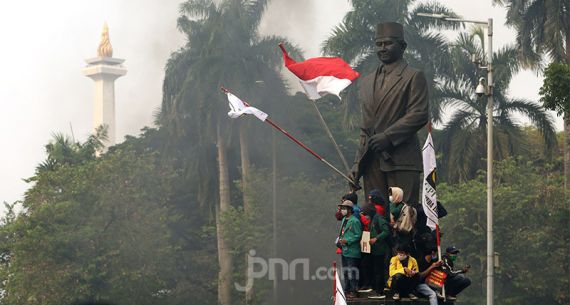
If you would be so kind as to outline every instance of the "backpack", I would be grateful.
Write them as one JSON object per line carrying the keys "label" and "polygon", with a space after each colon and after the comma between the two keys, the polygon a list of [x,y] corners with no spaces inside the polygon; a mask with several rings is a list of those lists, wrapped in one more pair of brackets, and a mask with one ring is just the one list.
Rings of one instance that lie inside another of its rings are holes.
{"label": "backpack", "polygon": [[416,223],[417,218],[417,214],[415,208],[407,204],[405,204],[401,211],[394,227],[395,231],[405,233],[409,233],[413,231]]}

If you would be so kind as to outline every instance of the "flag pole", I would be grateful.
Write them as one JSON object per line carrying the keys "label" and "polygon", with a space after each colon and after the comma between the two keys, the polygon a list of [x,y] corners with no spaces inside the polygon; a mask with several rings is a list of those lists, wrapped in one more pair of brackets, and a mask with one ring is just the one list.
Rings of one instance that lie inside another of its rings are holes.
{"label": "flag pole", "polygon": [[266,119],[266,122],[273,127],[281,132],[294,142],[304,149],[310,153],[316,158],[322,162],[330,168],[349,182],[356,186],[356,187],[360,188],[357,184],[342,172],[326,160],[320,156],[315,152],[306,146],[301,142],[295,138],[286,131],[269,119]]}
{"label": "flag pole", "polygon": [[[322,157],[291,135],[285,130],[268,118],[264,121],[277,130],[281,132],[291,140],[304,149],[316,158],[322,162],[335,172],[345,179],[350,183],[356,187],[357,190],[361,188],[356,182],[352,180],[345,174],[338,169]],[[221,90],[225,93],[232,93],[227,89],[221,86]],[[242,100],[242,101],[247,107],[251,107],[248,103]]]}
{"label": "flag pole", "polygon": [[[438,260],[442,260],[441,245],[440,230],[439,223],[438,223],[434,226],[436,226],[436,237],[438,256]],[[432,132],[432,123],[433,122],[429,121],[427,127],[429,136]],[[442,287],[442,294],[445,302],[446,297],[445,294],[445,283]],[[439,219],[439,214],[438,217]]]}
{"label": "flag pole", "polygon": [[442,259],[441,250],[440,235],[440,231],[439,226],[440,225],[436,224],[436,237],[438,252],[438,260],[440,260]]}
{"label": "flag pole", "polygon": [[333,305],[336,305],[336,291],[337,293],[336,289],[337,285],[336,280],[336,274],[337,270],[336,265],[336,261],[333,261],[333,268],[334,272],[333,279]]}
{"label": "flag pole", "polygon": [[[308,98],[313,104],[321,123],[325,130],[328,136],[335,148],[345,168],[346,172],[349,172],[350,168],[347,161],[339,147],[321,113],[316,103],[316,99],[320,98],[322,96],[320,94],[315,98],[307,92],[307,88],[303,85]],[[299,75],[299,71],[295,72],[290,65],[296,65],[294,64],[304,65],[305,69],[310,60],[303,62],[299,63],[290,58],[286,50],[283,42],[277,44],[281,50],[283,54],[285,65],[294,75],[298,77],[302,85],[304,78]],[[338,63],[334,63],[332,67],[327,67],[328,72],[320,76],[328,76],[336,78],[335,73],[330,70],[335,70],[335,68],[339,68],[345,72],[348,69],[355,74],[350,77],[346,78],[346,80],[349,80],[349,84],[352,82],[353,78],[359,77],[358,72],[353,71],[348,64],[343,61],[342,59],[338,58],[343,63],[342,67],[338,67]],[[322,63],[318,65],[310,64],[309,66],[315,67],[322,65]],[[343,84],[343,89],[348,85],[348,84]],[[341,78],[345,79],[345,75]],[[332,73],[330,75],[327,73]]]}
{"label": "flag pole", "polygon": [[345,157],[340,149],[340,148],[333,136],[318,107],[316,101],[312,100],[310,100],[314,107],[320,120],[321,124],[325,130],[327,134],[327,135],[333,144],[345,168],[345,169],[347,173],[350,169],[347,162]]}
{"label": "flag pole", "polygon": [[[440,231],[439,224],[436,224],[436,236],[438,255],[438,260],[440,261],[442,260],[441,247]],[[442,294],[444,302],[446,300],[445,283],[444,281],[444,285],[442,287]]]}

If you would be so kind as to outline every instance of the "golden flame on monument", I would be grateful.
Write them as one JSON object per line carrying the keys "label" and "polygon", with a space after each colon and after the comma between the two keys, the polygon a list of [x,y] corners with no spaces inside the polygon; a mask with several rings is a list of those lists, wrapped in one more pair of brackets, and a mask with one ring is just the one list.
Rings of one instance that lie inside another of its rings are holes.
{"label": "golden flame on monument", "polygon": [[105,23],[103,27],[103,30],[101,36],[101,40],[99,46],[97,50],[97,55],[100,57],[112,57],[113,53],[113,49],[110,42],[109,35],[109,29],[107,23]]}

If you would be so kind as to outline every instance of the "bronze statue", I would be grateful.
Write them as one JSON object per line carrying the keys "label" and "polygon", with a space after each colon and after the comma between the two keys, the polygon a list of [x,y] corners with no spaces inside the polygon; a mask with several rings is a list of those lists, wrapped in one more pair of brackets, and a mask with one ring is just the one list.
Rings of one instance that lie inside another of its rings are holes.
{"label": "bronze statue", "polygon": [[422,72],[409,66],[403,57],[407,44],[404,39],[404,32],[401,24],[393,22],[377,24],[375,41],[377,48],[377,53],[381,63],[375,73],[368,75],[361,80],[359,90],[359,98],[361,103],[363,116],[360,143],[353,166],[349,174],[350,178],[357,182],[363,177],[366,196],[372,189],[377,189],[386,195],[389,187],[396,186],[404,189],[404,202],[417,205],[419,201],[420,175],[422,168],[422,158],[417,133],[428,121],[428,92],[426,80]]}

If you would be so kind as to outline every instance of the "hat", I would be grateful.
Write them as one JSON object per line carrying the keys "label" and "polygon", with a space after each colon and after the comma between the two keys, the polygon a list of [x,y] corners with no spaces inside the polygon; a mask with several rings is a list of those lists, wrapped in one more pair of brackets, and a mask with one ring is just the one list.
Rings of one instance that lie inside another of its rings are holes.
{"label": "hat", "polygon": [[339,206],[346,206],[352,208],[353,208],[354,205],[352,201],[348,200],[343,201],[341,204],[337,205]]}
{"label": "hat", "polygon": [[369,193],[369,197],[372,202],[376,204],[385,205],[385,197],[379,190],[375,189]]}
{"label": "hat", "polygon": [[399,39],[404,39],[404,32],[403,27],[400,23],[392,22],[385,22],[383,23],[378,23],[376,26],[376,39],[389,37]]}
{"label": "hat", "polygon": [[458,254],[460,252],[455,246],[451,246],[447,248],[446,251],[448,253],[454,254]]}

